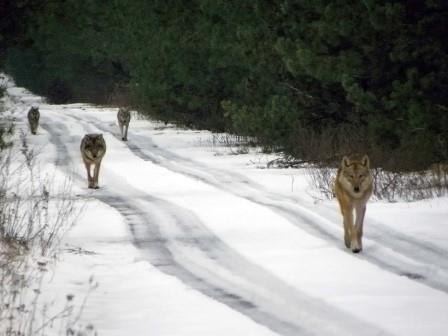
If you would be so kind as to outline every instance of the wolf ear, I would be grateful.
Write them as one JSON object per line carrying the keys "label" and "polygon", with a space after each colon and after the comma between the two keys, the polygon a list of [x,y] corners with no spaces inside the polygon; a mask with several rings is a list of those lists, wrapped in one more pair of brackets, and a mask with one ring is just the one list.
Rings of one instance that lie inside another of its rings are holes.
{"label": "wolf ear", "polygon": [[341,167],[348,167],[350,163],[350,159],[346,156],[345,155],[342,159],[341,163]]}
{"label": "wolf ear", "polygon": [[370,167],[370,160],[368,156],[366,155],[365,154],[361,161],[362,165],[363,165],[368,168]]}

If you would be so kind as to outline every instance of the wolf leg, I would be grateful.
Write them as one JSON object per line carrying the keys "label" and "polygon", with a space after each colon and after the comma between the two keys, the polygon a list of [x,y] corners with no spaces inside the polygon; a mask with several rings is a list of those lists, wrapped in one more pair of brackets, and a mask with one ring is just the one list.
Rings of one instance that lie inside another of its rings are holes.
{"label": "wolf leg", "polygon": [[97,189],[99,188],[98,183],[99,173],[101,162],[101,160],[95,164],[94,170],[93,187],[93,188]]}
{"label": "wolf leg", "polygon": [[350,209],[350,210],[346,212],[345,220],[347,225],[349,235],[350,243],[350,247],[353,253],[357,253],[360,252],[361,248],[358,241],[358,236],[357,227],[354,225],[353,220],[353,208]]}
{"label": "wolf leg", "polygon": [[29,124],[31,133],[34,135],[38,132],[36,132],[37,128],[37,125],[32,121],[31,120]]}
{"label": "wolf leg", "polygon": [[343,215],[344,233],[344,241],[346,248],[350,248],[350,243],[351,237],[349,225],[347,222],[346,217],[347,216]]}
{"label": "wolf leg", "polygon": [[122,140],[124,140],[123,125],[120,121],[119,124],[120,132]]}
{"label": "wolf leg", "polygon": [[344,241],[347,248],[351,248],[354,253],[356,253],[359,251],[355,251],[358,249],[356,237],[356,233],[353,221],[353,208],[351,207],[346,207],[343,212],[344,222]]}
{"label": "wolf leg", "polygon": [[93,188],[93,179],[91,175],[91,164],[85,161],[84,162],[87,171],[88,187],[89,188]]}
{"label": "wolf leg", "polygon": [[125,127],[125,129],[124,133],[125,131],[123,139],[125,141],[127,141],[127,137],[129,125],[128,123]]}
{"label": "wolf leg", "polygon": [[363,225],[366,209],[366,207],[364,203],[363,205],[359,205],[355,207],[356,217],[355,227],[356,229],[356,236],[359,248],[358,252],[362,250],[362,243],[363,229]]}

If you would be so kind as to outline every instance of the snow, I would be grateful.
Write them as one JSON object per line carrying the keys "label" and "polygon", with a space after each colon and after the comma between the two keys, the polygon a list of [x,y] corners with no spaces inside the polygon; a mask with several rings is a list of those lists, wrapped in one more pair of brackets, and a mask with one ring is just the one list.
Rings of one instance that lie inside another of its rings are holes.
{"label": "snow", "polygon": [[140,335],[150,334],[159,335],[274,335],[265,328],[256,324],[224,305],[217,303],[190,289],[177,279],[163,274],[144,260],[132,242],[125,224],[117,211],[100,202],[92,200],[88,205],[78,223],[71,233],[66,243],[70,246],[81,247],[85,254],[65,253],[58,266],[53,282],[48,285],[63,297],[68,293],[77,292],[82,296],[86,280],[92,275],[100,286],[89,295],[83,318],[94,325],[101,335],[121,335],[125,334]]}
{"label": "snow", "polygon": [[[116,117],[117,109],[79,104],[51,105],[21,88],[9,87],[8,92],[14,104],[10,109],[26,131],[26,111],[32,103],[40,102],[41,124],[37,136],[28,138],[34,146],[44,148],[41,158],[45,170],[72,177],[75,191],[86,200],[83,214],[65,239],[65,247],[51,281],[45,285],[54,295],[53,300],[64,300],[66,293],[74,293],[77,298],[85,294],[87,281],[91,275],[99,285],[88,297],[82,316],[83,324],[92,323],[101,335],[309,335],[352,335],[448,335],[448,198],[408,203],[370,202],[367,208],[364,249],[360,255],[354,255],[343,247],[341,218],[335,201],[315,201],[303,169],[260,169],[277,156],[252,149],[246,154],[233,155],[237,151],[216,141],[217,137],[206,131],[193,131],[134,117],[131,121],[127,143],[120,141]],[[79,155],[80,138],[87,132],[103,133],[108,147],[100,173],[100,189],[92,191],[86,188],[85,171]]]}

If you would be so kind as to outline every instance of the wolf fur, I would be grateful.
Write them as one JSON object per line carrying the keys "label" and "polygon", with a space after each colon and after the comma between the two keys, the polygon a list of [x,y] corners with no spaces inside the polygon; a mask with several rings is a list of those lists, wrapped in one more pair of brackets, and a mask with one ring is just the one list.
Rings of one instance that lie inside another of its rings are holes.
{"label": "wolf fur", "polygon": [[[102,134],[86,134],[82,140],[80,145],[81,155],[87,171],[88,188],[98,189],[98,179],[101,162],[105,154],[106,150],[106,144]],[[91,170],[92,165],[94,168],[93,175],[92,177]]]}
{"label": "wolf fur", "polygon": [[[360,160],[351,160],[347,157],[343,158],[336,177],[334,189],[336,197],[339,203],[341,212],[343,217],[344,233],[344,238],[345,246],[351,249],[353,253],[359,253],[362,249],[363,222],[366,210],[366,205],[373,191],[373,179],[370,170],[370,161],[367,155]],[[356,218],[354,221],[353,211],[355,211]]]}
{"label": "wolf fur", "polygon": [[37,132],[37,129],[39,124],[40,114],[38,107],[32,106],[28,112],[27,116],[31,133],[34,134],[38,133]]}
{"label": "wolf fur", "polygon": [[117,115],[118,123],[123,141],[127,141],[127,137],[129,125],[131,117],[130,109],[126,108],[119,108]]}

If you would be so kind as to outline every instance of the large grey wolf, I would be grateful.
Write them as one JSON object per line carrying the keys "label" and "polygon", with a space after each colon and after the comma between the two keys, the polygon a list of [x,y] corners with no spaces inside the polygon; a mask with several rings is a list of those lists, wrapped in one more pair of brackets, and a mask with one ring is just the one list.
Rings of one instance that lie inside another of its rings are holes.
{"label": "large grey wolf", "polygon": [[[106,144],[102,134],[86,134],[82,140],[80,145],[81,155],[85,165],[87,172],[88,184],[88,188],[93,188],[98,189],[98,179],[101,162],[105,154],[106,150]],[[93,178],[91,172],[91,168],[92,164],[94,167]]]}
{"label": "large grey wolf", "polygon": [[[122,138],[123,141],[127,141],[127,136],[131,115],[130,110],[127,108],[119,108],[117,116],[118,121],[118,125],[119,125]],[[124,132],[123,133],[123,128],[125,128]]]}
{"label": "large grey wolf", "polygon": [[[366,204],[372,193],[373,189],[373,179],[370,170],[370,162],[367,155],[360,160],[351,160],[347,157],[343,158],[336,177],[334,189],[343,217],[344,233],[344,240],[346,247],[351,249],[353,253],[359,253],[362,249],[362,245],[363,225],[366,208]],[[356,218],[354,222],[353,210],[355,210]]]}
{"label": "large grey wolf", "polygon": [[38,107],[34,106],[32,106],[27,115],[28,120],[30,129],[32,134],[36,134],[39,123],[40,113]]}

